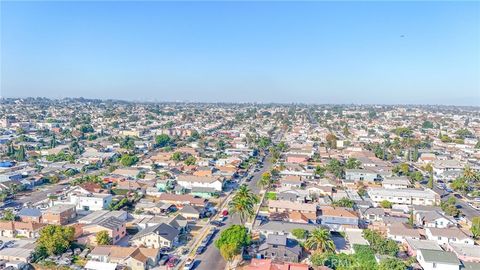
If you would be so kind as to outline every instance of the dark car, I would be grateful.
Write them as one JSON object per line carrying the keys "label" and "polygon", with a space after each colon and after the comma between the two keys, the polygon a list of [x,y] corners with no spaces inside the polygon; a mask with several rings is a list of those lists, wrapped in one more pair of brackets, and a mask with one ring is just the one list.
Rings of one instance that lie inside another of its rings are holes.
{"label": "dark car", "polygon": [[197,256],[198,255],[202,254],[205,250],[205,246],[202,246],[202,245],[198,247],[196,251]]}
{"label": "dark car", "polygon": [[217,220],[213,220],[215,221],[211,221],[210,224],[217,227],[220,227],[224,225],[225,224]]}

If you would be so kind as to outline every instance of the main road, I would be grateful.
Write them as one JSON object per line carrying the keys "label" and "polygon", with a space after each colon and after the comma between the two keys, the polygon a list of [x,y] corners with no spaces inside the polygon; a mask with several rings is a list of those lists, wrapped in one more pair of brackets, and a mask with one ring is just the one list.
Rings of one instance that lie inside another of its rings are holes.
{"label": "main road", "polygon": [[[214,245],[215,240],[217,239],[221,232],[223,230],[231,225],[240,224],[240,221],[237,215],[231,215],[225,222],[225,224],[215,236],[203,254],[196,256],[197,264],[195,269],[202,270],[225,270],[226,263],[219,251]],[[254,194],[259,195],[261,190],[257,183],[263,173],[268,171],[272,166],[270,153],[264,157],[263,166],[259,171],[253,173],[253,178],[250,182],[246,182],[247,185]]]}
{"label": "main road", "polygon": [[[202,270],[224,270],[226,266],[226,263],[219,251],[214,245],[215,240],[218,238],[222,230],[223,230],[231,225],[237,224],[241,224],[238,215],[232,215],[226,220],[225,224],[215,236],[211,243],[207,248],[204,253],[196,257],[197,264],[195,269]],[[258,196],[260,195],[261,188],[257,184],[262,174],[270,170],[272,166],[271,159],[271,153],[268,153],[264,158],[262,164],[263,166],[257,171],[253,173],[253,178],[250,182],[246,182],[247,185],[252,192]],[[282,139],[284,131],[280,130],[276,135],[273,141],[276,143]]]}

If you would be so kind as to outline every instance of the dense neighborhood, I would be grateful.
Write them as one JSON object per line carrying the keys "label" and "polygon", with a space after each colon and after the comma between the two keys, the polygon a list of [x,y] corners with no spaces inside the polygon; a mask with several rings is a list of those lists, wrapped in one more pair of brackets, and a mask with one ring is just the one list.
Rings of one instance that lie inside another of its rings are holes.
{"label": "dense neighborhood", "polygon": [[423,106],[188,103],[144,103],[76,98],[54,100],[43,98],[9,98],[0,100],[0,193],[1,209],[0,232],[0,269],[85,269],[89,270],[142,269],[193,269],[210,270],[233,269],[257,270],[360,269],[396,270],[405,269],[480,269],[480,112],[477,107]]}

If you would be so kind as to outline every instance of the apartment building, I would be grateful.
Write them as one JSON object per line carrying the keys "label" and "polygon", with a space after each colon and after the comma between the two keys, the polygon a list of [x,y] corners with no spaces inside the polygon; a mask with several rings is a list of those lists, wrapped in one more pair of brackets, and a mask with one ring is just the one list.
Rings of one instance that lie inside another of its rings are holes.
{"label": "apartment building", "polygon": [[440,203],[440,196],[432,190],[426,189],[408,189],[403,188],[399,189],[392,189],[382,188],[380,189],[372,189],[368,190],[368,193],[373,202],[377,204],[385,200],[389,201],[395,204],[412,205],[436,205]]}

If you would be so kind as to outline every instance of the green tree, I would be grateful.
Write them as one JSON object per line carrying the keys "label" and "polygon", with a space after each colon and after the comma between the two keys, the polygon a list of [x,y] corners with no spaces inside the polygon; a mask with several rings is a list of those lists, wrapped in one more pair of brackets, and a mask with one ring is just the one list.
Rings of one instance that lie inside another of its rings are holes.
{"label": "green tree", "polygon": [[21,145],[18,150],[15,151],[15,159],[18,161],[25,161],[26,159],[26,154],[25,149],[23,145]]}
{"label": "green tree", "polygon": [[255,216],[255,209],[254,211],[255,206],[259,201],[258,197],[250,191],[247,185],[243,184],[237,191],[230,202],[229,205],[230,212],[234,214],[239,214],[241,224],[245,224],[248,218]]}
{"label": "green tree", "polygon": [[219,238],[215,241],[215,245],[220,251],[223,258],[227,261],[231,261],[236,255],[240,254],[241,248],[249,245],[251,241],[250,234],[249,236],[247,228],[242,225],[231,225],[230,227],[221,232]]}
{"label": "green tree", "polygon": [[12,210],[8,209],[4,211],[2,220],[9,221],[14,221],[16,220],[16,216],[13,212]]}
{"label": "green tree", "polygon": [[383,208],[392,208],[393,204],[393,203],[387,200],[384,200],[380,202],[380,206]]}
{"label": "green tree", "polygon": [[469,187],[469,185],[464,177],[459,177],[452,181],[452,182],[450,185],[450,186],[453,190],[458,191],[465,194]]}
{"label": "green tree", "polygon": [[112,244],[112,240],[108,232],[109,231],[103,230],[96,234],[96,241],[98,245],[110,245]]}
{"label": "green tree", "polygon": [[427,185],[428,188],[433,189],[434,183],[434,179],[432,173],[431,175],[430,173],[429,178]]}
{"label": "green tree", "polygon": [[269,146],[271,145],[271,141],[270,138],[266,137],[262,137],[258,140],[257,145],[258,147],[264,149],[265,149]]}
{"label": "green tree", "polygon": [[356,169],[360,168],[361,164],[362,163],[358,160],[354,158],[349,158],[346,163],[345,166],[346,169]]}
{"label": "green tree", "polygon": [[372,250],[377,253],[384,255],[396,256],[399,250],[398,244],[393,240],[391,239],[387,239],[384,237],[378,232],[373,230],[367,229],[366,228],[363,232],[363,236],[369,243]]}
{"label": "green tree", "polygon": [[131,166],[137,163],[139,159],[138,158],[136,155],[130,154],[123,154],[120,159],[120,163],[124,166],[129,167],[127,166]]}
{"label": "green tree", "polygon": [[261,176],[261,177],[257,183],[260,187],[265,188],[269,188],[272,183],[272,178],[271,173],[267,172],[264,172]]}
{"label": "green tree", "polygon": [[343,167],[341,162],[336,159],[331,159],[327,165],[326,167],[327,171],[335,175],[336,176],[334,177],[341,178],[343,174]]}
{"label": "green tree", "polygon": [[480,180],[480,174],[479,174],[469,166],[468,165],[464,167],[463,172],[463,177],[466,179],[464,180],[476,182]]}
{"label": "green tree", "polygon": [[328,134],[327,134],[326,138],[327,146],[332,149],[335,149],[336,148],[337,138],[334,134],[330,133]]}
{"label": "green tree", "polygon": [[403,270],[407,269],[407,265],[402,261],[397,258],[386,258],[381,261],[379,265],[378,270]]}
{"label": "green tree", "polygon": [[406,163],[402,163],[402,164],[395,166],[392,171],[398,175],[408,175],[409,173],[409,165]]}
{"label": "green tree", "polygon": [[174,152],[171,157],[171,158],[173,161],[177,161],[178,162],[182,160],[182,154],[179,152]]}
{"label": "green tree", "polygon": [[472,218],[472,225],[470,229],[471,232],[474,238],[476,239],[480,238],[480,216],[477,216]]}
{"label": "green tree", "polygon": [[74,238],[74,228],[67,226],[52,225],[48,225],[40,230],[40,236],[37,241],[37,249],[45,251],[47,255],[58,255],[64,253],[70,246]]}
{"label": "green tree", "polygon": [[156,145],[161,148],[166,147],[166,146],[170,145],[171,141],[172,141],[170,137],[169,136],[165,134],[162,134],[155,137],[155,139]]}
{"label": "green tree", "polygon": [[331,237],[331,235],[328,229],[324,228],[317,228],[312,231],[307,238],[304,244],[307,249],[322,253],[325,252],[331,252],[335,251],[335,245]]}
{"label": "green tree", "polygon": [[459,215],[460,214],[460,210],[456,207],[456,198],[454,197],[449,197],[447,201],[442,201],[440,204],[441,208],[447,215],[454,216],[454,217]]}
{"label": "green tree", "polygon": [[344,197],[344,198],[339,199],[341,200],[333,201],[332,204],[333,206],[342,207],[353,208],[354,204],[354,201],[348,198]]}
{"label": "green tree", "polygon": [[223,257],[225,261],[230,262],[232,261],[234,257],[240,254],[240,251],[238,247],[234,244],[229,244],[227,243],[220,248],[220,253],[222,257]]}
{"label": "green tree", "polygon": [[323,178],[325,177],[326,168],[323,167],[319,165],[317,165],[315,169],[315,173],[314,171],[316,177]]}
{"label": "green tree", "polygon": [[291,230],[292,235],[296,237],[298,239],[306,239],[308,236],[309,232],[307,230],[299,228],[298,228]]}
{"label": "green tree", "polygon": [[192,155],[190,155],[185,159],[184,163],[186,163],[184,164],[188,166],[193,165],[196,163],[196,158]]}
{"label": "green tree", "polygon": [[426,129],[430,129],[434,128],[434,126],[432,122],[427,120],[423,122],[422,127],[422,128]]}
{"label": "green tree", "polygon": [[224,140],[220,139],[217,143],[216,145],[217,149],[221,150],[225,150],[226,146],[226,144]]}
{"label": "green tree", "polygon": [[419,182],[419,181],[423,180],[423,174],[421,172],[417,171],[410,173],[410,179],[415,182]]}

